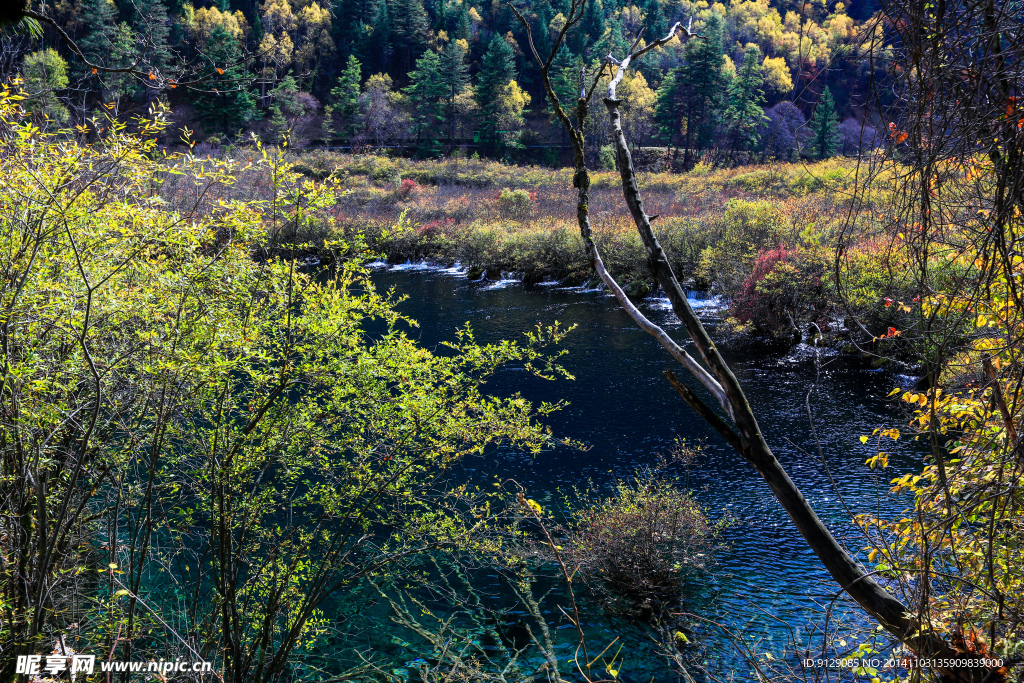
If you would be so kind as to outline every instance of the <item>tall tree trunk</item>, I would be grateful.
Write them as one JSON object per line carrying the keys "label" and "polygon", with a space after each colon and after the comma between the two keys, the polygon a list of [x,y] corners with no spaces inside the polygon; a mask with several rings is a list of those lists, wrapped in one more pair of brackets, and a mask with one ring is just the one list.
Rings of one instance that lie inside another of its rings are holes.
{"label": "tall tree trunk", "polygon": [[[860,606],[888,631],[907,644],[921,657],[964,661],[971,656],[959,652],[886,590],[839,543],[819,517],[768,446],[741,386],[693,310],[652,228],[641,197],[631,155],[623,132],[618,100],[614,92],[633,56],[629,55],[619,66],[617,73],[608,86],[608,96],[604,101],[610,117],[617,160],[625,200],[648,254],[647,266],[670,300],[674,312],[683,324],[703,359],[724,390],[733,418],[734,430],[673,376],[668,377],[678,393],[756,469],[832,577]],[[945,680],[966,683],[979,683],[990,673],[985,667],[937,667]]]}
{"label": "tall tree trunk", "polygon": [[[881,625],[922,657],[953,660],[949,665],[936,667],[945,681],[952,683],[983,683],[993,679],[987,668],[958,665],[970,656],[958,651],[885,589],[846,551],[824,524],[769,448],[740,384],[693,311],[653,231],[640,194],[631,154],[624,136],[616,90],[631,62],[672,39],[679,32],[690,38],[689,30],[676,23],[667,35],[639,50],[639,36],[621,63],[609,56],[588,90],[584,82],[576,107],[577,121],[575,126],[564,111],[551,85],[548,71],[567,30],[581,18],[584,0],[573,0],[568,20],[554,42],[554,49],[546,61],[536,52],[529,23],[514,5],[509,6],[525,29],[534,58],[540,66],[545,89],[557,117],[570,136],[574,152],[575,170],[572,183],[577,190],[577,220],[590,264],[639,326],[657,339],[714,395],[732,420],[732,427],[670,372],[665,375],[687,403],[759,472],[807,542],[837,583]],[[627,298],[605,267],[593,238],[588,211],[590,179],[585,161],[583,132],[589,102],[605,68],[612,62],[618,67],[608,86],[608,96],[604,101],[609,114],[625,200],[647,251],[649,270],[659,282],[711,373],[696,362],[657,326],[646,319]],[[689,120],[686,139],[691,139]]]}

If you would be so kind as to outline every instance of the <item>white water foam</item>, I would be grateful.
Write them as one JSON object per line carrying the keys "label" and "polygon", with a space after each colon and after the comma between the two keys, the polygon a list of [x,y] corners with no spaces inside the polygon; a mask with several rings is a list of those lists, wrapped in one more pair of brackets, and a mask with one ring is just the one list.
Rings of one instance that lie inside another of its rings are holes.
{"label": "white water foam", "polygon": [[446,267],[433,262],[425,261],[414,262],[410,261],[400,264],[390,264],[381,260],[377,260],[365,264],[367,268],[378,270],[386,269],[390,272],[419,271],[426,272],[433,272],[451,275],[464,275],[467,270],[457,261],[452,267]]}
{"label": "white water foam", "polygon": [[576,286],[557,287],[558,291],[570,291],[584,293],[593,293],[606,291],[603,286],[591,287],[587,287],[584,285],[580,285]]}
{"label": "white water foam", "polygon": [[[717,295],[712,295],[701,292],[692,292],[687,292],[687,300],[694,311],[698,313],[711,313],[720,311],[726,309],[726,303],[724,299]],[[659,296],[647,300],[652,309],[659,310],[672,310],[672,303],[667,297]]]}
{"label": "white water foam", "polygon": [[804,342],[800,342],[790,349],[790,352],[784,357],[778,361],[779,365],[798,363],[814,358],[816,354],[820,357],[833,357],[839,354],[838,350],[827,346],[815,347]]}
{"label": "white water foam", "polygon": [[519,284],[523,283],[521,279],[506,279],[504,278],[500,280],[491,282],[482,288],[482,291],[489,291],[503,289],[513,285]]}

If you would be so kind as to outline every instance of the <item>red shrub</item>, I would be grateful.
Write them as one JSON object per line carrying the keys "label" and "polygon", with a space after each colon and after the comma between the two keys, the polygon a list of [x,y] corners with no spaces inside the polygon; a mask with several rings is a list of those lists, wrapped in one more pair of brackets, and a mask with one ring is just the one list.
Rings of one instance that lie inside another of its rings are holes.
{"label": "red shrub", "polygon": [[435,237],[441,235],[446,235],[450,234],[455,225],[455,220],[452,218],[443,218],[445,219],[433,220],[422,225],[417,230],[417,234],[422,237]]}
{"label": "red shrub", "polygon": [[401,184],[396,189],[396,195],[401,199],[407,199],[419,193],[420,187],[414,180],[407,178],[402,180]]}
{"label": "red shrub", "polygon": [[788,332],[804,313],[818,305],[821,294],[821,265],[810,250],[792,250],[780,245],[774,249],[762,250],[755,259],[750,274],[744,281],[740,291],[733,303],[734,315],[742,322],[752,322],[763,331],[776,334]]}

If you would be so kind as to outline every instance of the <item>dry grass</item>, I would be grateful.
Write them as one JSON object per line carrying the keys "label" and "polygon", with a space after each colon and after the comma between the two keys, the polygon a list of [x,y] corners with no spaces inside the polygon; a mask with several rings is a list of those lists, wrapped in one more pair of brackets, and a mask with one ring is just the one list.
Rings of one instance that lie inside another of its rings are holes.
{"label": "dry grass", "polygon": [[[370,247],[393,261],[432,260],[447,264],[456,262],[492,277],[503,271],[518,273],[527,283],[553,279],[576,285],[592,278],[576,224],[576,199],[569,169],[511,166],[492,161],[459,159],[417,161],[370,155],[344,155],[316,151],[286,156],[287,165],[313,182],[329,179],[338,186],[338,204],[301,225],[283,241],[316,247],[332,239],[364,237]],[[859,216],[873,216],[872,206],[884,206],[884,189],[865,189],[864,174],[855,160],[837,159],[811,164],[776,164],[714,169],[700,163],[689,173],[655,172],[639,174],[646,211],[656,218],[653,225],[677,274],[693,288],[713,288],[728,297],[746,296],[749,310],[765,312],[744,320],[763,332],[775,334],[778,320],[802,322],[822,319],[836,309],[835,287],[826,258],[844,234],[852,193],[858,192]],[[646,269],[646,254],[624,204],[618,172],[598,170],[592,174],[590,213],[596,240],[608,268],[631,294],[645,294],[653,284]],[[852,294],[866,310],[892,295],[879,280],[881,252],[871,246],[882,230],[872,219],[868,230],[859,229],[845,247],[852,260]],[[274,189],[265,164],[239,171],[240,182],[229,188],[213,188],[205,199],[212,211],[222,199],[266,199]],[[754,268],[762,254],[784,247],[787,259],[757,276]],[[196,189],[171,182],[162,189],[170,205]],[[793,287],[804,291],[806,282],[816,283],[813,290],[792,296]],[[235,159],[255,157],[249,150],[234,150]],[[790,288],[783,282],[790,272],[799,274]],[[752,281],[761,276],[771,287]]]}
{"label": "dry grass", "polygon": [[[497,271],[515,271],[534,281],[546,278],[581,280],[589,276],[575,222],[575,197],[570,170],[511,166],[480,160],[413,161],[378,157],[312,153],[295,157],[295,168],[312,177],[337,177],[347,192],[340,202],[335,219],[338,228],[348,234],[363,233],[393,260],[432,259]],[[699,166],[691,173],[641,173],[641,186],[648,214],[659,216],[654,225],[680,276],[700,286],[710,285],[716,274],[701,271],[701,261],[721,261],[708,256],[728,233],[729,208],[739,202],[771,202],[772,236],[795,247],[807,225],[826,238],[835,231],[853,184],[853,163],[841,159],[812,165],[793,164],[714,170]],[[627,282],[646,279],[645,254],[629,218],[616,172],[600,171],[593,174],[590,209],[597,240],[612,272]],[[512,211],[500,196],[505,188],[529,191],[531,202]],[[746,251],[778,245],[753,243],[735,246],[745,253],[723,255],[749,261]],[[721,284],[734,289],[735,282]]]}

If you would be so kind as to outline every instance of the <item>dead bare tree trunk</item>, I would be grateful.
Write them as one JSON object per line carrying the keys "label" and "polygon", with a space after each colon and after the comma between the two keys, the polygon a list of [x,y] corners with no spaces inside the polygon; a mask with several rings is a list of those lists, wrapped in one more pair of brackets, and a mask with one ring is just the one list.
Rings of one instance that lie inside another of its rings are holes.
{"label": "dead bare tree trunk", "polygon": [[[680,32],[687,38],[693,37],[689,29],[677,23],[666,36],[639,49],[640,35],[622,62],[609,55],[589,86],[581,79],[581,92],[577,102],[577,125],[566,116],[549,82],[548,69],[568,30],[582,17],[583,0],[573,0],[568,21],[557,37],[547,62],[541,59],[534,46],[529,23],[513,5],[512,9],[526,30],[533,55],[540,66],[545,89],[561,123],[571,136],[575,159],[574,185],[577,189],[577,219],[591,265],[636,324],[657,339],[716,399],[732,421],[731,426],[671,372],[664,373],[682,398],[757,470],[809,545],[838,585],[883,627],[923,658],[966,662],[970,655],[956,650],[927,623],[923,623],[849,554],[830,532],[768,446],[740,384],[691,307],[654,232],[644,208],[630,152],[623,130],[616,90],[631,63],[650,50],[664,44]],[[607,271],[592,236],[588,210],[590,177],[585,164],[582,131],[589,103],[605,67],[615,68],[604,102],[608,111],[625,200],[646,249],[648,269],[660,284],[710,372],[683,350],[667,333],[642,315]],[[979,683],[990,679],[988,668],[965,666],[952,661],[947,665],[934,667],[946,682]]]}

